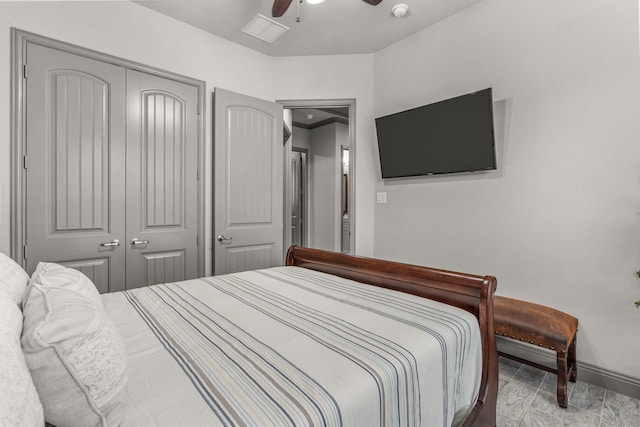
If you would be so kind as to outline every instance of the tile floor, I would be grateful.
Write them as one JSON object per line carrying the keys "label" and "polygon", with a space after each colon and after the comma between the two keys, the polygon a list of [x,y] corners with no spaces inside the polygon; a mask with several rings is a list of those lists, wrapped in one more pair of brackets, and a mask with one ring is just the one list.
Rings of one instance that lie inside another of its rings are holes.
{"label": "tile floor", "polygon": [[558,407],[556,399],[556,375],[501,357],[499,361],[499,387],[497,409],[497,427],[534,426],[546,427],[561,426],[585,427],[590,426],[640,427],[640,400],[629,397],[604,388],[580,381],[580,372],[578,372],[578,383],[569,383],[569,407],[565,409]]}

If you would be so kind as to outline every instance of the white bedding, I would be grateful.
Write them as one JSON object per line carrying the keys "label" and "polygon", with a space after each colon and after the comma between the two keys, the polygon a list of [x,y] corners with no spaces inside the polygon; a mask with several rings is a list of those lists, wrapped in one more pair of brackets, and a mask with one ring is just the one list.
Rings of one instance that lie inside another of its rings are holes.
{"label": "white bedding", "polygon": [[105,309],[117,326],[125,342],[129,364],[128,404],[122,426],[364,426],[449,426],[463,419],[475,402],[481,374],[481,345],[477,319],[463,310],[414,296],[366,285],[298,267],[279,267],[155,286],[102,296]]}

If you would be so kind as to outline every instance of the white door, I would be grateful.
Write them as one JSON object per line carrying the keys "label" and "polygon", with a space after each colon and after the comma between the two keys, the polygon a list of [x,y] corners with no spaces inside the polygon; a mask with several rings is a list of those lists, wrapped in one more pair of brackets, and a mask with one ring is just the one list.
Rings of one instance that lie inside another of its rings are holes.
{"label": "white door", "polygon": [[126,237],[125,246],[127,253],[127,289],[194,278],[198,276],[198,151],[197,119],[198,87],[133,70],[127,70],[127,180]]}
{"label": "white door", "polygon": [[215,275],[274,266],[283,264],[283,138],[282,105],[216,88],[214,95],[214,269]]}
{"label": "white door", "polygon": [[27,64],[29,72],[26,82],[26,242],[26,269],[31,274],[39,261],[57,262],[80,270],[93,280],[100,292],[123,290],[125,285],[125,223],[124,219],[125,201],[125,72],[124,68],[34,44],[27,43]]}

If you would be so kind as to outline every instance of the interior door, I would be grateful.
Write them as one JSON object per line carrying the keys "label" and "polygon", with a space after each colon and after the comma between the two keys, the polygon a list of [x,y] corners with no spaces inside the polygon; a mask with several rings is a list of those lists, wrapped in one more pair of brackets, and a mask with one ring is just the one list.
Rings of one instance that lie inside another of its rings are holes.
{"label": "interior door", "polygon": [[196,86],[132,70],[127,70],[127,105],[128,111],[127,134],[127,187],[126,242],[123,242],[127,253],[127,289],[194,278],[198,276],[198,137],[197,133],[198,109],[198,90]]}
{"label": "interior door", "polygon": [[124,104],[125,72],[124,68],[34,44],[27,43],[26,112],[26,155],[24,161],[26,172],[26,237],[25,254],[27,271],[31,273],[39,261],[57,262],[80,270],[93,280],[100,292],[116,291],[124,288],[125,254],[124,242],[125,232],[124,210],[125,166]]}
{"label": "interior door", "polygon": [[214,95],[214,226],[215,239],[214,270],[216,275],[253,269],[282,265],[283,217],[283,121],[282,105],[216,88]]}

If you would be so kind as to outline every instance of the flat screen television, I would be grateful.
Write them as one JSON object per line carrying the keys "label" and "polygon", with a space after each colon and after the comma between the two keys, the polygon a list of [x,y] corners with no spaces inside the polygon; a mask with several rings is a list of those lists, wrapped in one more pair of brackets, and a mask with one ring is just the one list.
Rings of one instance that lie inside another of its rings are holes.
{"label": "flat screen television", "polygon": [[464,95],[378,118],[375,121],[382,174],[382,178],[392,178],[491,170],[496,169],[495,143],[494,138],[492,89],[489,88]]}

